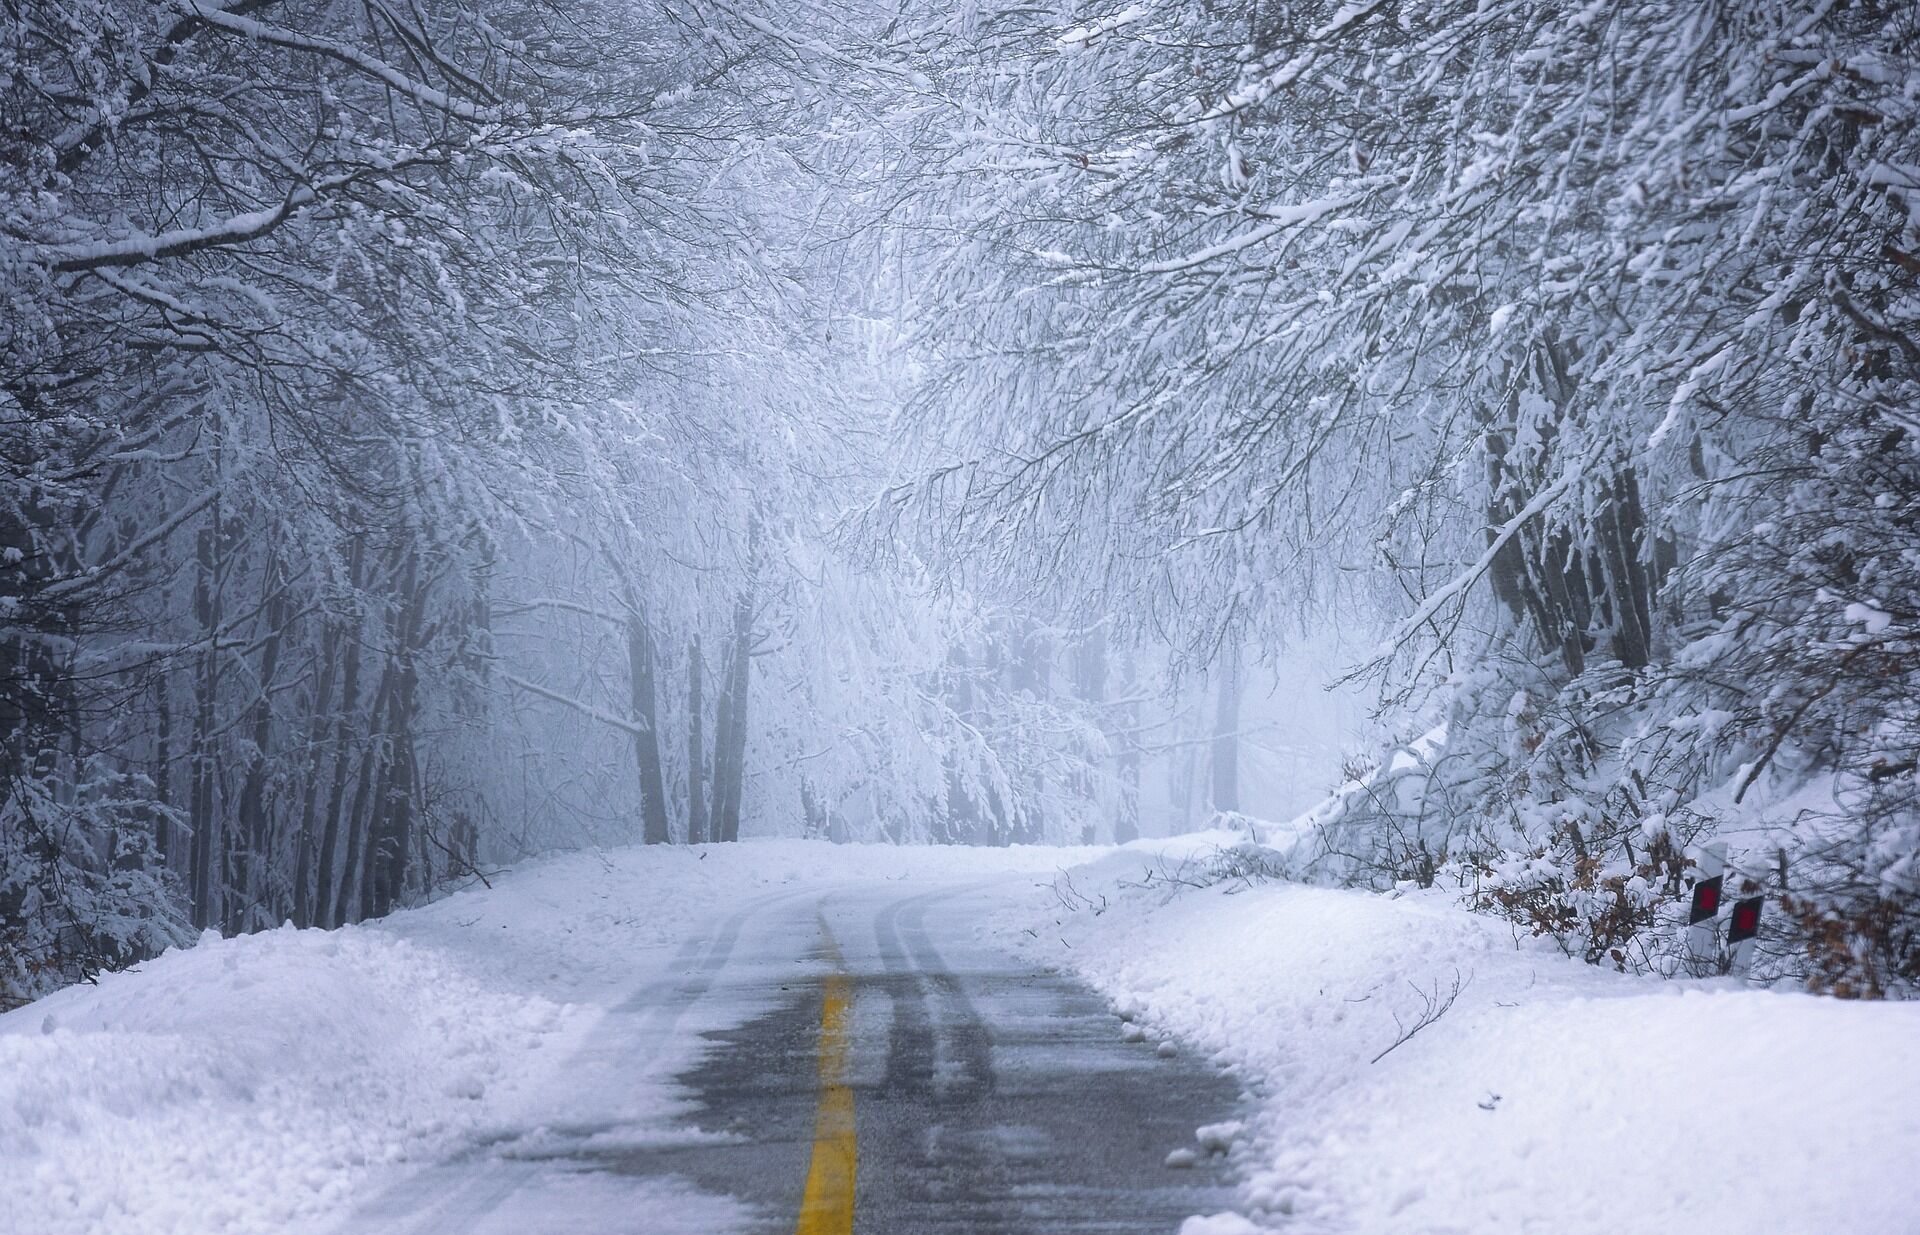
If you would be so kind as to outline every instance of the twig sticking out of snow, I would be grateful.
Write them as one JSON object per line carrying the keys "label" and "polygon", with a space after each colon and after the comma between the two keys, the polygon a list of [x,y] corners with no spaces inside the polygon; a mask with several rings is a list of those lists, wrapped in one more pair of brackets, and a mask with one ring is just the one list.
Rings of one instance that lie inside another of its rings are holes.
{"label": "twig sticking out of snow", "polygon": [[1437,977],[1430,992],[1409,980],[1409,986],[1420,996],[1423,1006],[1422,1012],[1410,1026],[1403,1024],[1397,1012],[1394,1019],[1400,1030],[1399,1036],[1369,1062],[1377,1063],[1389,1053],[1446,1014],[1454,1004],[1460,994],[1473,980],[1470,972],[1464,980],[1456,967],[1450,988],[1443,995]]}
{"label": "twig sticking out of snow", "polygon": [[1107,899],[1104,894],[1089,895],[1081,892],[1068,872],[1060,871],[1051,886],[1055,896],[1068,912],[1090,911],[1096,916],[1106,911]]}

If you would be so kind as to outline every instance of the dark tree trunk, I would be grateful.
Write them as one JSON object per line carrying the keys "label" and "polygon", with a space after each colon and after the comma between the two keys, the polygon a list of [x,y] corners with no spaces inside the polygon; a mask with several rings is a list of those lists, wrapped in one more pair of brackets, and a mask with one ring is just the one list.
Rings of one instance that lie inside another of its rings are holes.
{"label": "dark tree trunk", "polygon": [[688,810],[687,841],[691,844],[705,843],[709,839],[703,725],[703,686],[704,666],[699,638],[695,636],[690,642],[688,686]]}
{"label": "dark tree trunk", "polygon": [[1109,660],[1105,625],[1094,627],[1075,647],[1074,664],[1075,689],[1080,699],[1099,704],[1106,700],[1109,671]]}
{"label": "dark tree trunk", "polygon": [[730,842],[739,840],[744,781],[753,620],[753,600],[751,592],[744,592],[736,603],[726,696],[723,701],[724,730],[716,735],[715,791],[714,824],[717,839]]}
{"label": "dark tree trunk", "polygon": [[383,763],[382,789],[373,804],[374,815],[369,824],[368,868],[362,901],[363,917],[376,918],[391,912],[405,892],[409,858],[413,852],[415,803],[417,790],[417,764],[412,735],[412,710],[416,676],[412,664],[397,667],[387,758]]}
{"label": "dark tree trunk", "polygon": [[[73,683],[55,648],[60,638],[73,632],[76,617],[73,603],[49,602],[45,589],[76,568],[75,554],[60,514],[31,490],[16,501],[17,519],[0,517],[0,600],[5,600],[10,624],[25,627],[26,634],[0,645],[0,782],[23,776],[44,776],[52,773],[62,727],[68,725],[74,704]],[[30,475],[30,458],[9,459],[9,474],[21,478]],[[39,402],[33,393],[12,391],[30,412]]]}
{"label": "dark tree trunk", "polygon": [[[1562,538],[1548,536],[1541,526],[1545,521],[1537,518],[1532,525],[1521,529],[1496,552],[1488,570],[1492,589],[1517,620],[1531,625],[1541,651],[1559,659],[1569,676],[1576,676],[1585,669],[1585,621],[1576,608],[1574,596],[1585,589],[1568,587],[1568,569],[1577,569]],[[1530,479],[1519,474],[1508,464],[1508,435],[1497,431],[1486,434],[1490,497],[1487,515],[1489,542],[1532,498]]]}
{"label": "dark tree trunk", "polygon": [[[344,641],[345,648],[339,708],[332,725],[331,759],[333,771],[325,818],[325,828],[315,877],[316,923],[323,926],[339,926],[339,906],[343,903],[346,878],[338,861],[347,786],[352,770],[351,750],[352,724],[359,704],[362,633],[357,615],[351,615],[346,623],[334,627],[333,638]],[[348,582],[357,590],[364,579],[364,541],[356,537],[348,553]]]}
{"label": "dark tree trunk", "polygon": [[[1025,620],[1016,638],[1010,670],[1011,687],[1017,692],[1023,692],[1036,700],[1046,699],[1052,692],[1053,647],[1046,634],[1033,622]],[[1013,828],[1003,829],[1004,843],[1038,844],[1044,840],[1047,821],[1035,809],[1019,810],[1012,820]],[[1027,778],[1031,792],[1029,800],[1035,804],[1047,800],[1046,774],[1037,767],[1029,771]]]}
{"label": "dark tree trunk", "polygon": [[1654,574],[1646,560],[1645,515],[1634,473],[1624,466],[1615,476],[1608,503],[1596,529],[1601,563],[1606,581],[1605,605],[1612,622],[1614,656],[1628,669],[1642,669],[1652,663]]}
{"label": "dark tree trunk", "polygon": [[830,825],[829,815],[820,802],[810,778],[802,776],[799,788],[806,837],[812,839],[827,837]]}
{"label": "dark tree trunk", "polygon": [[220,838],[217,832],[217,767],[214,749],[215,710],[218,675],[216,639],[219,610],[216,593],[215,556],[219,527],[217,511],[211,526],[202,529],[196,537],[196,567],[194,591],[194,616],[208,643],[196,659],[193,730],[190,748],[190,880],[191,919],[195,929],[205,929],[218,919],[215,867],[220,853]]}
{"label": "dark tree trunk", "polygon": [[638,731],[634,736],[635,757],[640,781],[643,841],[648,844],[668,843],[670,836],[659,735],[656,680],[657,663],[653,633],[636,599],[630,596],[627,634],[630,674],[631,716]]}
{"label": "dark tree trunk", "polygon": [[322,621],[323,645],[308,728],[311,751],[304,763],[303,787],[295,841],[297,849],[293,888],[293,920],[299,928],[314,926],[316,840],[314,832],[322,782],[327,729],[338,667],[339,631],[332,621]]}
{"label": "dark tree trunk", "polygon": [[1174,756],[1167,780],[1168,804],[1173,813],[1176,827],[1180,832],[1191,831],[1198,785],[1199,757],[1200,746],[1189,743],[1182,746]]}
{"label": "dark tree trunk", "polygon": [[1225,652],[1220,662],[1216,712],[1211,748],[1211,806],[1215,812],[1238,812],[1240,808],[1239,778],[1240,714],[1242,683],[1240,652],[1236,644]]}
{"label": "dark tree trunk", "polygon": [[[1111,712],[1105,707],[1110,669],[1106,625],[1098,624],[1075,644],[1073,660],[1073,677],[1076,693],[1081,700],[1092,704],[1109,751],[1121,751],[1120,766],[1124,772],[1124,737],[1113,732]],[[1102,806],[1110,803],[1124,811],[1124,803],[1113,802],[1113,795],[1100,793],[1100,783],[1091,770],[1078,774],[1080,795]],[[1084,829],[1083,843],[1093,843],[1098,840],[1097,822],[1088,824]],[[1109,826],[1117,841],[1123,828],[1117,811]]]}
{"label": "dark tree trunk", "polygon": [[[1654,599],[1672,551],[1651,543],[1637,476],[1627,463],[1595,460],[1594,469],[1611,468],[1610,480],[1571,530],[1549,528],[1543,517],[1518,530],[1495,555],[1489,574],[1494,594],[1518,620],[1532,626],[1541,651],[1558,659],[1569,678],[1585,673],[1598,634],[1607,633],[1614,658],[1625,668],[1636,671],[1651,663],[1654,638]],[[1518,430],[1517,403],[1510,401],[1502,424],[1490,423],[1486,436],[1488,467],[1488,538],[1514,518],[1547,477],[1510,459],[1510,444]],[[1531,363],[1531,381],[1558,408],[1568,407],[1576,395],[1568,348],[1550,338],[1541,345]]]}
{"label": "dark tree trunk", "polygon": [[[993,839],[985,823],[980,806],[963,781],[957,761],[949,754],[946,769],[946,835],[933,838],[941,842],[984,845]],[[964,646],[953,646],[949,653],[949,703],[956,715],[966,721],[974,711],[974,691],[970,659]]]}
{"label": "dark tree trunk", "polygon": [[414,718],[418,681],[417,659],[421,646],[429,581],[422,580],[418,551],[407,549],[397,590],[399,606],[390,629],[393,648],[389,665],[391,684],[387,697],[386,750],[382,765],[381,790],[372,803],[362,909],[365,917],[384,917],[399,901],[406,888],[407,864],[412,853],[418,769],[414,744]]}
{"label": "dark tree trunk", "polygon": [[1140,710],[1139,703],[1132,699],[1136,689],[1136,675],[1131,655],[1124,660],[1122,695],[1129,700],[1123,715],[1125,731],[1117,736],[1118,757],[1121,786],[1121,800],[1113,828],[1113,841],[1123,844],[1138,838],[1142,758],[1139,740]]}
{"label": "dark tree trunk", "polygon": [[266,792],[272,741],[272,691],[276,681],[289,613],[288,597],[277,561],[270,558],[263,577],[269,592],[264,614],[267,633],[262,643],[257,696],[251,707],[249,732],[252,743],[240,796],[235,832],[245,837],[245,849],[238,855],[242,890],[235,912],[229,914],[229,929],[247,929],[249,925],[272,925],[261,920],[251,924],[244,920],[247,915],[268,910],[267,874],[272,855],[269,848],[274,831],[269,825]]}
{"label": "dark tree trunk", "polygon": [[161,861],[170,868],[177,863],[174,829],[171,821],[172,789],[172,716],[170,675],[163,666],[154,675],[153,689],[156,726],[155,746],[150,775],[155,787],[155,797],[159,808],[156,824],[156,846]]}
{"label": "dark tree trunk", "polygon": [[711,764],[711,799],[709,807],[710,840],[720,842],[728,840],[724,830],[726,788],[732,781],[726,766],[731,747],[728,738],[732,730],[732,699],[730,667],[723,667],[722,676],[723,684],[716,705],[716,714]]}
{"label": "dark tree trunk", "polygon": [[367,918],[370,908],[370,890],[368,877],[368,829],[374,804],[387,787],[386,717],[394,685],[395,667],[391,657],[383,669],[367,719],[367,733],[359,771],[359,779],[346,822],[346,852],[341,871],[333,921],[334,926]]}
{"label": "dark tree trunk", "polygon": [[[1582,551],[1561,532],[1550,531],[1545,516],[1538,516],[1507,540],[1490,563],[1489,576],[1494,593],[1519,620],[1532,624],[1541,652],[1560,658],[1569,678],[1584,673],[1591,620],[1590,590]],[[1530,459],[1514,460],[1510,446],[1520,432],[1520,405],[1517,393],[1508,398],[1503,413],[1490,413],[1486,438],[1488,476],[1487,537],[1490,544],[1548,479]],[[1574,393],[1563,348],[1550,337],[1536,348],[1527,363],[1528,382],[1556,408],[1566,408]],[[1554,425],[1550,423],[1531,427],[1540,440],[1538,453],[1548,454],[1554,437]]]}

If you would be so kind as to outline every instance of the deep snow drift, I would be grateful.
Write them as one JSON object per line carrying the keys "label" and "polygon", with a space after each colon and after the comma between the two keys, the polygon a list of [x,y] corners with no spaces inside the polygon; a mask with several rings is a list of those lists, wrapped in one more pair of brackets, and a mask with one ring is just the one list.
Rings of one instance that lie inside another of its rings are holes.
{"label": "deep snow drift", "polygon": [[[1196,1218],[1188,1235],[1232,1235],[1257,1226],[1304,1232],[1616,1232],[1630,1230],[1909,1233],[1920,1199],[1920,1005],[1862,1005],[1706,983],[1627,978],[1583,966],[1444,901],[1274,885],[1186,886],[1221,835],[1109,851],[905,849],[787,842],[627,850],[550,859],[385,922],[329,933],[287,930],[200,945],[0,1016],[0,1231],[8,1235],[296,1235],[333,1230],[365,1198],[397,1185],[509,1122],[545,1119],[565,1074],[578,1094],[583,1045],[611,1007],[648,987],[685,942],[769,896],[822,895],[850,883],[1002,881],[1005,908],[978,927],[1041,965],[1077,972],[1112,999],[1142,1049],[1200,1050],[1236,1072],[1255,1096],[1243,1130],[1211,1128],[1190,1150],[1229,1147],[1244,1180],[1242,1214]],[[718,1011],[678,1027],[672,1046],[602,1086],[626,1125],[670,1136],[681,1102],[671,1078],[695,1060]],[[1452,1008],[1396,1048],[1380,1053],[1458,981]],[[708,1201],[688,1229],[724,1231],[730,1216]]]}

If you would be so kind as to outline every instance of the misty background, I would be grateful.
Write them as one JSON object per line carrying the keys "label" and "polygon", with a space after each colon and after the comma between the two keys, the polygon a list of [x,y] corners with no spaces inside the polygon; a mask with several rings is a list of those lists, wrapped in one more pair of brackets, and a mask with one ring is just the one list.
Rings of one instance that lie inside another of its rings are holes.
{"label": "misty background", "polygon": [[352,923],[550,848],[791,836],[923,844],[1094,843],[1300,817],[1294,874],[1374,886],[1439,883],[1592,961],[1637,968],[1697,839],[1741,837],[1740,879],[1789,897],[1781,951],[1817,987],[1876,994],[1920,983],[1920,342],[1919,18],[1909,4],[1659,6],[1496,0],[1485,5],[733,2],[31,0],[0,7],[0,1004],[217,930]]}

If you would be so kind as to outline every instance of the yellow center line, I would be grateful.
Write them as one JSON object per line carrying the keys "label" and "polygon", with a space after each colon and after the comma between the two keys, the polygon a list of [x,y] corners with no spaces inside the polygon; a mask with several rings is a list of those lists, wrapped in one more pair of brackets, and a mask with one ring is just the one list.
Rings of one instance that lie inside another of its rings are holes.
{"label": "yellow center line", "polygon": [[795,1235],[851,1235],[853,1227],[857,1149],[853,1091],[847,1083],[848,1059],[850,1052],[851,983],[823,918],[820,925],[836,969],[825,978],[818,1050],[819,1094],[812,1154]]}

